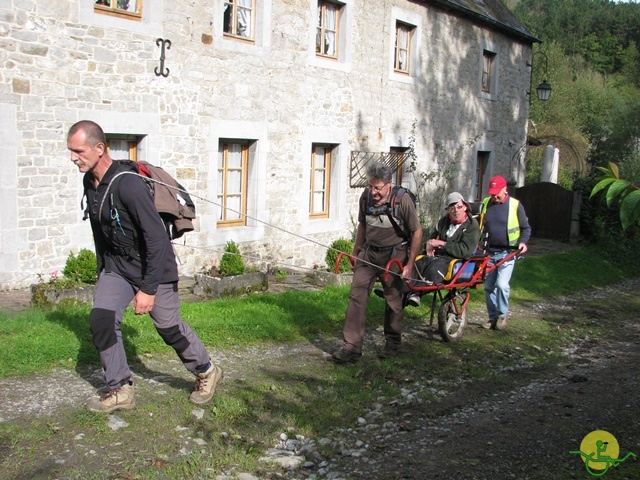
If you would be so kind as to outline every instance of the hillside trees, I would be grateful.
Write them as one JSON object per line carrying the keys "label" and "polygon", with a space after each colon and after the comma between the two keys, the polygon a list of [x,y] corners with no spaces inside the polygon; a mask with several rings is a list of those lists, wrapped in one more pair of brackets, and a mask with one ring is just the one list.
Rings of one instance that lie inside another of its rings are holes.
{"label": "hillside trees", "polygon": [[[576,175],[573,187],[582,190],[584,198],[605,198],[605,202],[590,203],[583,211],[582,230],[593,239],[639,239],[640,199],[637,189],[640,182],[640,43],[640,3],[617,3],[607,0],[507,0],[513,11],[543,43],[533,48],[544,52],[548,58],[547,80],[553,85],[553,93],[548,102],[532,101],[530,112],[529,144],[544,146],[551,143],[561,149],[560,179],[564,168],[575,166],[574,158],[587,160],[592,175],[579,179]],[[527,160],[528,168],[541,160],[542,148],[529,148]],[[533,88],[540,82],[540,67],[533,64]],[[615,223],[624,225],[624,233],[615,229]]]}
{"label": "hillside trees", "polygon": [[[530,116],[534,127],[529,136],[535,140],[537,134],[542,142],[560,138],[574,145],[562,152],[564,158],[582,154],[591,165],[604,166],[611,162],[619,163],[636,155],[640,129],[640,53],[638,49],[640,34],[640,3],[619,4],[606,0],[523,0],[510,2],[515,5],[514,12],[544,42],[539,48],[549,57],[547,79],[553,86],[553,94],[548,102],[532,101]],[[534,86],[541,82],[539,69],[534,65]]]}

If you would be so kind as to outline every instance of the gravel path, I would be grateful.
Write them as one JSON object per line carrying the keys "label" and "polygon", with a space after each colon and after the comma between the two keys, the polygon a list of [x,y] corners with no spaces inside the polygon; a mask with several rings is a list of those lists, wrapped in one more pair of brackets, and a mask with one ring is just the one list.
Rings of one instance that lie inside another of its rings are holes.
{"label": "gravel path", "polygon": [[[585,435],[594,430],[604,430],[614,435],[620,446],[620,458],[629,451],[640,455],[640,329],[636,318],[627,318],[624,338],[593,341],[587,338],[565,351],[567,360],[551,369],[537,370],[523,364],[499,380],[442,386],[425,378],[399,387],[396,398],[381,399],[360,412],[356,425],[338,427],[321,438],[300,438],[285,432],[273,440],[273,448],[265,451],[265,461],[277,461],[287,472],[284,477],[295,479],[371,479],[382,480],[413,479],[574,479],[591,478],[579,456],[568,452],[578,450]],[[54,415],[75,405],[94,393],[101,380],[100,370],[71,371],[61,368],[48,375],[0,380],[0,422]],[[224,364],[228,378],[241,381],[266,362],[281,359],[302,358],[310,362],[327,360],[329,345],[307,342],[293,345],[269,345],[218,352],[215,360]],[[617,285],[536,304],[518,307],[517,315],[537,316],[552,312],[570,316],[589,302],[601,298],[619,298],[621,307],[637,300],[640,278]],[[143,389],[162,389],[167,382],[184,384],[185,390],[193,381],[176,358],[144,358],[145,370],[138,372],[136,382],[146,384]],[[640,478],[638,460],[630,457],[618,469],[611,468],[604,478]],[[598,322],[607,312],[591,306],[582,312]],[[260,478],[246,472],[228,477],[219,474],[216,479],[254,480]],[[440,400],[426,407],[417,394],[425,390]],[[330,459],[320,455],[320,445],[331,446],[338,454]],[[367,342],[374,344],[380,332],[368,332]]]}

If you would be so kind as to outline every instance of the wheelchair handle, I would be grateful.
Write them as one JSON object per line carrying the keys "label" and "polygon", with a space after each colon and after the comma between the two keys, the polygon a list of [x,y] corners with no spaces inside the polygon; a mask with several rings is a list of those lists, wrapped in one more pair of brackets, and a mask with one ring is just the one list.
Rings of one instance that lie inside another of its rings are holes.
{"label": "wheelchair handle", "polygon": [[404,267],[404,266],[400,260],[396,258],[394,258],[389,261],[386,266],[384,276],[385,282],[388,282],[391,268],[394,264],[397,264],[401,272],[403,271]]}
{"label": "wheelchair handle", "polygon": [[351,268],[353,268],[355,263],[355,259],[352,255],[345,252],[340,252],[336,260],[334,268],[334,272],[335,274],[339,274],[341,259],[345,256],[347,256],[351,265]]}

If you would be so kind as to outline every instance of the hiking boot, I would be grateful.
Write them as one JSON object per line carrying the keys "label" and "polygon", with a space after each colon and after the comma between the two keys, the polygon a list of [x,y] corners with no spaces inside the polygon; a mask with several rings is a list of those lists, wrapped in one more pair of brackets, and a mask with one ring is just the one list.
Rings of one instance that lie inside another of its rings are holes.
{"label": "hiking boot", "polygon": [[383,348],[378,353],[378,358],[382,359],[386,359],[391,358],[397,356],[400,350],[400,345],[387,342]]}
{"label": "hiking boot", "polygon": [[332,355],[332,360],[336,363],[342,364],[349,363],[355,363],[360,360],[362,354],[352,350],[348,350],[344,348],[339,348],[341,349],[335,351]]}
{"label": "hiking boot", "polygon": [[113,389],[99,397],[88,400],[85,406],[89,412],[98,413],[110,413],[121,410],[131,410],[135,408],[134,389],[133,384],[129,383],[117,388]]}
{"label": "hiking boot", "polygon": [[222,368],[216,365],[213,364],[204,372],[197,374],[195,387],[189,398],[190,401],[196,404],[204,404],[210,401],[215,392],[216,386],[217,384],[224,376]]}
{"label": "hiking boot", "polygon": [[421,296],[415,293],[414,294],[410,294],[407,299],[407,305],[413,306],[415,307],[419,307],[421,302]]}
{"label": "hiking boot", "polygon": [[495,329],[498,330],[505,330],[507,326],[507,315],[499,316],[495,324]]}
{"label": "hiking boot", "polygon": [[382,298],[384,298],[384,292],[383,288],[379,287],[377,287],[373,289],[373,293],[379,297]]}
{"label": "hiking boot", "polygon": [[496,323],[496,321],[494,320],[488,320],[488,321],[480,326],[485,329],[495,329]]}

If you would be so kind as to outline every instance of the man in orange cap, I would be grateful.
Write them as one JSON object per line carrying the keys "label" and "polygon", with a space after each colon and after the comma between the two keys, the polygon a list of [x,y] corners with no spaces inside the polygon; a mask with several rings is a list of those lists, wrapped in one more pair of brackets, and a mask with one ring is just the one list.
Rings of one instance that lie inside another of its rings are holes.
{"label": "man in orange cap", "polygon": [[[495,176],[490,179],[488,191],[489,196],[483,200],[483,210],[481,222],[482,231],[489,233],[489,242],[488,247],[491,258],[489,266],[495,265],[516,249],[523,253],[527,252],[527,246],[531,233],[531,229],[524,208],[520,202],[508,194],[506,179],[501,176]],[[510,280],[515,262],[514,258],[499,266],[486,276],[484,284],[485,296],[489,320],[482,326],[487,329],[505,330],[507,323],[508,305],[510,290]]]}

